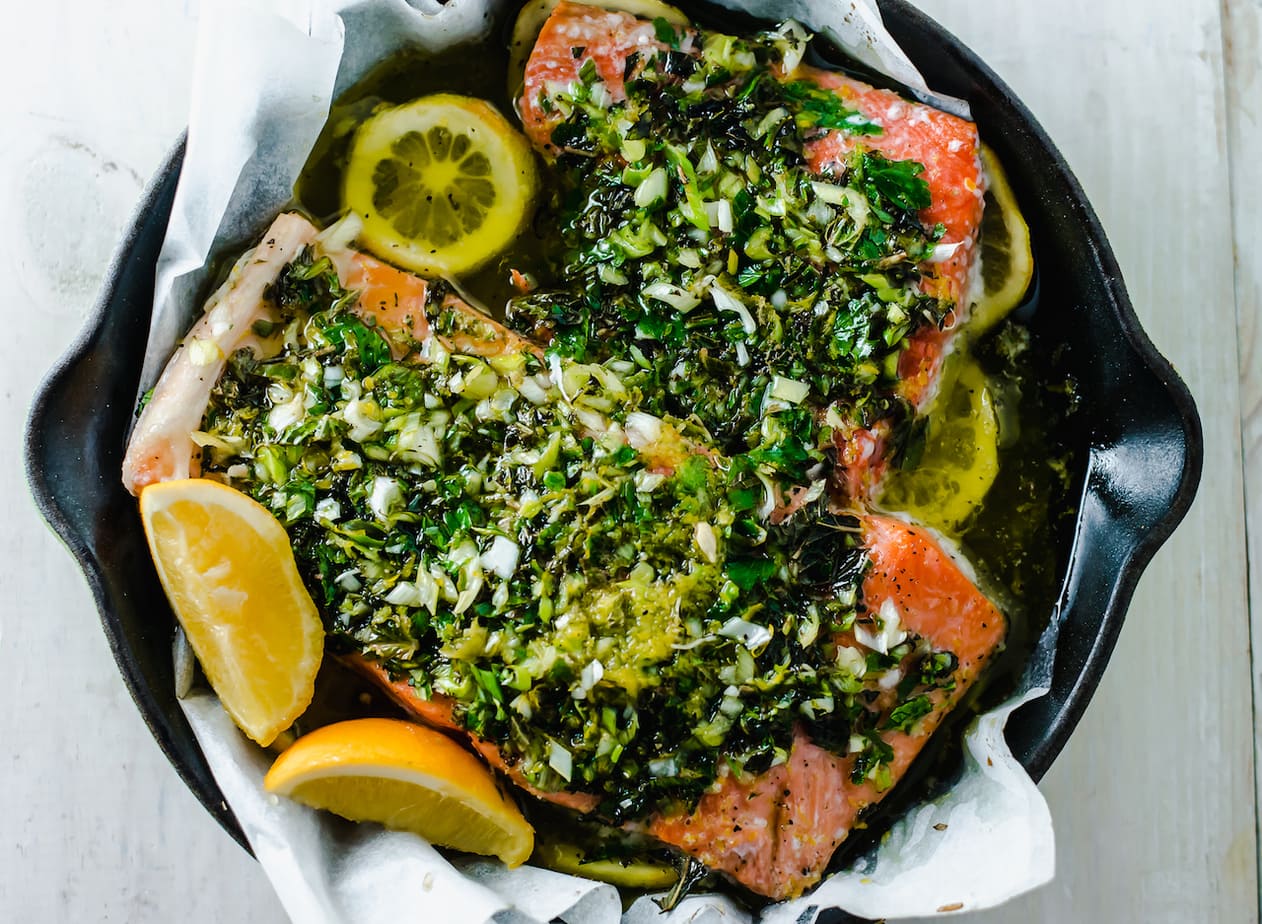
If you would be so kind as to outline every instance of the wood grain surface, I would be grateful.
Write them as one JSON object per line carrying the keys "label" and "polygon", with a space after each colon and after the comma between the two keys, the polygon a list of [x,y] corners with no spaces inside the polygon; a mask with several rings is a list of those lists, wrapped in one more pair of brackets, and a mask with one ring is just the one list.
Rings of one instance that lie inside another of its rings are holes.
{"label": "wood grain surface", "polygon": [[[958,918],[976,922],[1170,924],[1259,920],[1255,702],[1262,684],[1251,668],[1251,639],[1262,645],[1262,319],[1262,102],[1261,0],[967,0],[920,0],[920,5],[982,55],[1028,104],[1072,164],[1109,233],[1141,321],[1193,390],[1203,417],[1206,453],[1201,491],[1186,521],[1153,562],[1139,588],[1109,670],[1079,729],[1044,781],[1058,832],[1058,875],[1053,885],[995,911]],[[159,753],[117,675],[85,586],[25,494],[20,437],[31,392],[51,361],[68,346],[87,313],[115,241],[146,179],[185,122],[196,2],[117,0],[110,4],[45,0],[38,4],[4,3],[11,47],[0,58],[0,215],[0,314],[6,325],[0,353],[0,559],[6,562],[0,618],[0,819],[0,921],[124,921],[130,924],[284,921],[283,913],[258,868],[204,813]],[[1251,636],[1248,582],[1251,553],[1255,609]]]}
{"label": "wood grain surface", "polygon": [[[1224,13],[1224,47],[1226,74],[1228,143],[1232,163],[1234,248],[1242,430],[1242,447],[1246,505],[1246,525],[1251,613],[1253,663],[1262,665],[1262,258],[1253,242],[1262,240],[1262,169],[1258,164],[1262,143],[1262,0],[1227,4]],[[1262,806],[1262,711],[1262,673],[1253,668],[1255,776],[1259,783],[1257,804]]]}

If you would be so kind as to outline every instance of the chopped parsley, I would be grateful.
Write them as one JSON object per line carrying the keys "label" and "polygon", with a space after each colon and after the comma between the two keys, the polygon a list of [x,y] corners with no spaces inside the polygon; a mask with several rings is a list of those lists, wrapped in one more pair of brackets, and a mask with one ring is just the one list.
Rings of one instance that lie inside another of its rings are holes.
{"label": "chopped parsley", "polygon": [[[784,760],[800,722],[844,750],[857,734],[880,742],[881,713],[869,707],[878,677],[862,658],[840,656],[837,640],[857,617],[865,553],[823,510],[773,527],[753,512],[767,492],[756,459],[714,452],[695,423],[648,411],[631,362],[615,359],[592,365],[516,352],[488,359],[450,351],[438,337],[422,345],[359,320],[328,262],[305,255],[288,267],[271,291],[284,344],[270,359],[239,352],[214,390],[201,435],[204,471],[254,495],[284,523],[335,650],[369,657],[411,681],[420,696],[447,696],[466,728],[495,742],[534,786],[595,792],[607,819],[639,818],[668,804],[693,804],[725,763],[755,773]],[[919,665],[931,689],[947,664],[913,651],[909,641],[889,662]],[[867,764],[881,766],[879,747]]]}
{"label": "chopped parsley", "polygon": [[[889,160],[862,145],[882,129],[810,79],[778,80],[777,69],[800,58],[808,36],[789,27],[745,39],[700,30],[694,37],[686,75],[674,59],[680,51],[638,53],[628,65],[624,102],[583,80],[547,97],[558,120],[551,141],[563,151],[555,166],[558,182],[544,222],[560,229],[549,275],[563,284],[513,300],[509,317],[532,329],[560,355],[586,362],[622,359],[636,363],[630,378],[652,412],[697,421],[718,447],[731,455],[746,453],[784,490],[815,478],[833,443],[819,409],[832,406],[834,425],[855,428],[890,419],[895,435],[910,433],[911,408],[897,395],[897,358],[915,328],[940,322],[951,305],[923,293],[924,266],[942,232],[922,226],[917,213],[931,203],[920,163]],[[856,139],[852,151],[822,175],[808,165],[809,144],[835,129]],[[767,395],[777,378],[805,384],[811,399],[799,408]],[[661,19],[655,23],[658,40],[677,50],[679,36]]]}

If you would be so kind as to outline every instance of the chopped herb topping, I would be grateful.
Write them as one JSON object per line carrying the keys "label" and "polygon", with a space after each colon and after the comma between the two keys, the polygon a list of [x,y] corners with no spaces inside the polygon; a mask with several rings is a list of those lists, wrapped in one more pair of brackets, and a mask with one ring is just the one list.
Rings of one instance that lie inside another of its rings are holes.
{"label": "chopped herb topping", "polygon": [[[672,26],[659,19],[654,30],[671,51],[646,50],[629,61],[624,101],[585,79],[545,99],[560,118],[553,133],[559,179],[546,222],[561,229],[551,275],[565,284],[513,300],[509,314],[549,340],[552,353],[583,363],[619,359],[635,363],[626,381],[644,396],[646,411],[697,421],[719,448],[732,455],[746,453],[781,488],[805,484],[818,475],[832,439],[820,409],[833,407],[833,421],[860,427],[879,419],[893,421],[896,441],[909,434],[910,409],[896,393],[898,356],[915,328],[939,323],[951,306],[923,293],[924,266],[943,230],[924,228],[917,214],[931,203],[921,163],[888,160],[862,144],[882,129],[810,79],[780,79],[795,70],[810,37],[793,24],[746,39],[704,31],[689,36],[688,55]],[[852,153],[826,176],[807,169],[808,145],[832,129],[854,136]],[[775,382],[799,382],[804,391],[794,402],[777,393]]]}
{"label": "chopped herb topping", "polygon": [[[862,612],[859,590],[866,563],[850,522],[822,509],[775,527],[766,519],[763,456],[780,446],[785,466],[796,465],[793,404],[783,412],[785,433],[754,452],[726,456],[707,447],[697,424],[650,410],[633,361],[581,362],[553,353],[505,352],[490,359],[453,352],[439,336],[420,344],[360,319],[327,260],[305,255],[288,267],[272,290],[281,345],[269,359],[238,352],[214,391],[201,434],[204,471],[251,493],[284,523],[336,650],[366,656],[409,678],[421,697],[445,697],[464,726],[496,743],[533,785],[595,792],[608,819],[640,817],[671,802],[694,803],[726,762],[738,771],[758,772],[785,760],[799,723],[843,753],[859,738],[865,743],[855,772],[878,778],[888,758],[879,729],[912,722],[927,692],[949,680],[951,664],[910,636],[875,665],[843,641]],[[881,671],[897,668],[916,678],[897,710],[882,704]],[[434,311],[436,329],[477,329],[475,315]]]}

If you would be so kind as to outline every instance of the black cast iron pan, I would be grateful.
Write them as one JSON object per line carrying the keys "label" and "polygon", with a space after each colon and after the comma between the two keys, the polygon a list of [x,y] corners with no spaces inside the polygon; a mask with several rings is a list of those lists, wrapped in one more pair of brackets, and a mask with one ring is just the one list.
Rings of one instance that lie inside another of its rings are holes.
{"label": "black cast iron pan", "polygon": [[[1039,274],[1041,308],[1027,322],[1078,384],[1080,406],[1063,437],[1072,451],[1077,515],[1059,541],[1063,581],[1054,613],[1060,632],[1051,693],[1016,712],[1006,734],[1014,753],[1037,781],[1066,742],[1100,680],[1141,571],[1186,513],[1199,479],[1203,449],[1199,420],[1189,391],[1141,330],[1100,223],[1063,158],[1026,108],[980,59],[934,22],[903,0],[884,0],[880,4],[889,30],[937,91],[969,100],[983,136],[1003,161],[1031,228]],[[120,466],[138,388],[152,305],[155,269],[184,158],[182,138],[154,176],[115,255],[95,310],[84,332],[45,380],[33,404],[27,433],[26,463],[31,488],[40,510],[74,556],[89,582],[119,669],[154,737],[184,781],[226,830],[244,846],[242,831],[225,803],[175,699],[171,647],[174,623],[152,566],[133,498],[121,487]]]}

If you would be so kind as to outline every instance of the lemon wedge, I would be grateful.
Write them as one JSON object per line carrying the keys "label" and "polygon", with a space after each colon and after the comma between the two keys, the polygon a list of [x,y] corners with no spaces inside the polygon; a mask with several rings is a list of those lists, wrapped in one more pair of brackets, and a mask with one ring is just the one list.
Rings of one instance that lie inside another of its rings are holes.
{"label": "lemon wedge", "polygon": [[535,865],[561,872],[607,883],[623,888],[656,890],[668,888],[676,883],[679,876],[678,870],[668,864],[639,860],[626,860],[608,859],[588,860],[586,851],[577,845],[556,841],[541,841],[536,845],[532,860]]}
{"label": "lemon wedge", "polygon": [[993,398],[981,367],[970,357],[956,352],[948,359],[939,395],[929,413],[923,454],[914,467],[893,471],[887,476],[880,503],[888,510],[909,513],[916,519],[950,535],[958,535],[994,483],[999,468],[998,453],[999,425]]}
{"label": "lemon wedge", "polygon": [[501,792],[491,771],[468,751],[438,731],[397,719],[367,718],[341,722],[321,728],[301,738],[276,760],[263,781],[266,790],[355,821],[370,821],[417,834],[436,845],[499,858],[510,866],[519,866],[530,856],[534,842],[534,831],[515,804]]}
{"label": "lemon wedge", "polygon": [[355,133],[344,178],[344,206],[362,222],[359,242],[388,262],[425,275],[458,276],[478,268],[513,243],[527,221],[539,183],[534,155],[527,142],[493,106],[481,100],[450,94],[438,94],[382,111],[365,121]]}
{"label": "lemon wedge", "polygon": [[320,617],[299,575],[286,532],[269,511],[247,495],[208,479],[163,481],[143,488],[139,509],[158,575],[173,609],[209,681],[229,715],[249,737],[265,747],[302,714],[313,699],[315,678],[322,659],[324,632]]}
{"label": "lemon wedge", "polygon": [[1028,227],[1022,216],[1006,174],[993,151],[987,145],[982,145],[981,156],[987,182],[980,241],[981,269],[983,293],[973,307],[968,326],[971,336],[978,337],[996,324],[1021,303],[1032,279],[1034,266]]}

